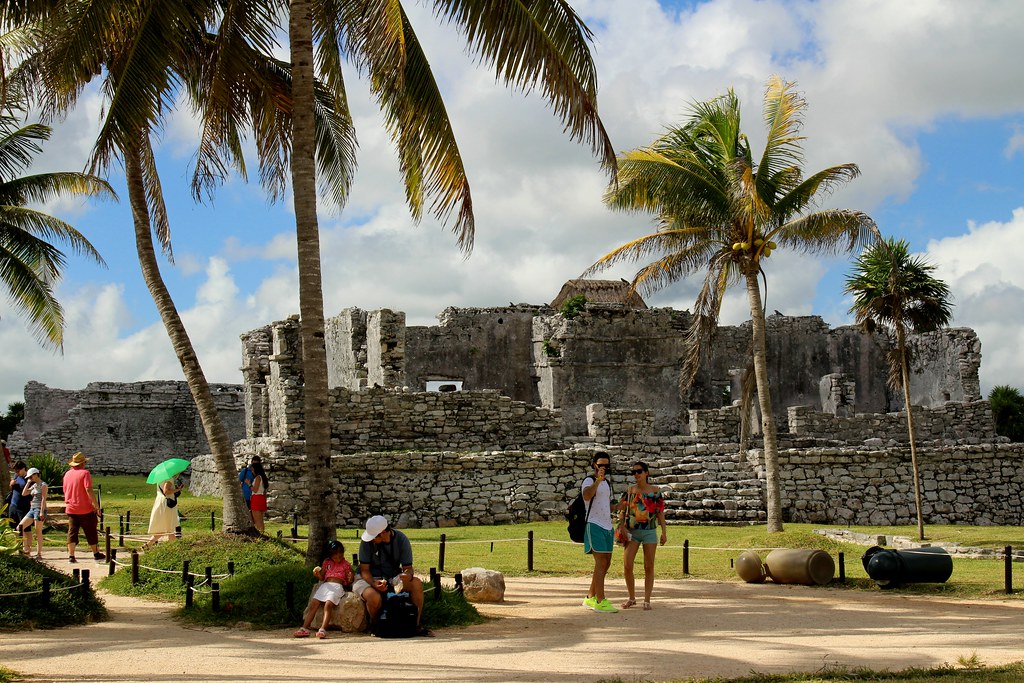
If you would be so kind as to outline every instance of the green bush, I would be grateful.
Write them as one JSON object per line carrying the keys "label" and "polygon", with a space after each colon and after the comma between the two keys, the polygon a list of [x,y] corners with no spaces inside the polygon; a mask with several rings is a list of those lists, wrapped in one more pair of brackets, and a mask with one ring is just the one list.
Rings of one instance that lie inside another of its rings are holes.
{"label": "green bush", "polygon": [[85,595],[81,589],[61,590],[76,584],[73,578],[26,557],[6,553],[0,555],[0,594],[24,594],[42,590],[43,577],[49,577],[51,584],[51,592],[48,606],[44,604],[42,594],[18,595],[4,598],[0,603],[0,627],[20,629],[49,628],[88,623],[105,619],[107,614],[102,602],[91,587]]}
{"label": "green bush", "polygon": [[69,468],[69,465],[51,453],[42,453],[32,455],[26,462],[29,468],[37,468],[40,472],[40,478],[51,487],[61,487],[64,475]]}
{"label": "green bush", "polygon": [[571,319],[579,315],[585,308],[587,301],[586,296],[579,294],[568,298],[563,303],[559,311],[566,319]]}
{"label": "green bush", "polygon": [[988,397],[993,414],[996,433],[1001,436],[1005,436],[1014,442],[1024,442],[1024,397],[1016,388],[1005,385],[993,387]]}

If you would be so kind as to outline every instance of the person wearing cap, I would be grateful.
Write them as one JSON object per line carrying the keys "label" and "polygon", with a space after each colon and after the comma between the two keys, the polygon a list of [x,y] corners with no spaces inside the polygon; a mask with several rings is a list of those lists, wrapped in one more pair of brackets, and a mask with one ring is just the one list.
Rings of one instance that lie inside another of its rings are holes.
{"label": "person wearing cap", "polygon": [[63,480],[63,489],[65,500],[65,510],[69,519],[69,526],[67,535],[68,561],[72,563],[76,562],[75,550],[78,543],[80,530],[84,532],[95,560],[100,561],[106,559],[104,554],[99,552],[98,547],[97,515],[98,506],[95,494],[93,490],[91,474],[85,467],[88,458],[81,452],[76,452],[69,462],[70,468],[65,474]]}
{"label": "person wearing cap", "polygon": [[[417,609],[417,625],[422,617],[424,598],[422,581],[414,575],[411,543],[405,534],[391,527],[386,517],[376,514],[368,519],[361,540],[358,555],[360,571],[353,586],[353,592],[361,596],[366,605],[371,623],[377,622],[387,592],[407,591],[411,600]],[[421,630],[421,635],[431,635],[429,631]]]}
{"label": "person wearing cap", "polygon": [[27,483],[22,493],[23,497],[32,497],[29,510],[19,524],[19,529],[23,534],[23,554],[30,555],[32,548],[32,527],[34,523],[37,545],[36,560],[42,560],[43,536],[43,526],[46,510],[46,496],[48,487],[47,483],[41,480],[40,471],[34,467],[27,470],[26,476]]}

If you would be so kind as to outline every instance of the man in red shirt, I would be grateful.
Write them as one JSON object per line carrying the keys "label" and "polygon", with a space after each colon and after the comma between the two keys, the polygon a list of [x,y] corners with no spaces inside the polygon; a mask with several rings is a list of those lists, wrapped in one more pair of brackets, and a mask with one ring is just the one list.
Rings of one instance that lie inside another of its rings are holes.
{"label": "man in red shirt", "polygon": [[98,551],[97,513],[98,509],[97,501],[93,491],[91,475],[85,467],[88,458],[81,452],[76,452],[69,462],[71,468],[65,474],[63,480],[63,489],[66,505],[65,510],[69,518],[69,526],[67,540],[69,562],[76,563],[75,550],[79,540],[79,529],[84,531],[87,541],[93,553],[94,559],[98,561],[105,560],[105,555]]}

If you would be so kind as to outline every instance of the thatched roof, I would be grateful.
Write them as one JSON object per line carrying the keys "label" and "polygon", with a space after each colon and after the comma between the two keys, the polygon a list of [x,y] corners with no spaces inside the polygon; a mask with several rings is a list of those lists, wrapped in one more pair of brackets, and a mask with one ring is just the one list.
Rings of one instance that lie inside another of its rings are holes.
{"label": "thatched roof", "polygon": [[630,283],[625,280],[595,280],[582,278],[567,281],[550,305],[557,311],[567,299],[580,294],[584,295],[588,303],[619,304],[628,309],[647,309],[648,307],[638,293],[630,291]]}

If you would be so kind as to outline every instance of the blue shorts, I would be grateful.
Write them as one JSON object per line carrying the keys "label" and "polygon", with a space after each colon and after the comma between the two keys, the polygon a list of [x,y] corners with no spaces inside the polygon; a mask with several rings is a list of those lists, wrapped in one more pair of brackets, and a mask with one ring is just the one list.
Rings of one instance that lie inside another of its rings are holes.
{"label": "blue shorts", "polygon": [[659,541],[658,529],[633,529],[630,533],[631,540],[640,544],[652,544],[657,545]]}
{"label": "blue shorts", "polygon": [[589,554],[594,552],[601,553],[612,553],[613,547],[613,534],[612,530],[606,529],[594,523],[588,523],[586,528],[584,542],[584,553]]}
{"label": "blue shorts", "polygon": [[30,519],[38,521],[42,521],[43,514],[41,509],[31,509],[24,515],[23,519]]}

